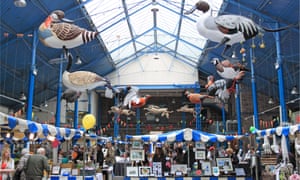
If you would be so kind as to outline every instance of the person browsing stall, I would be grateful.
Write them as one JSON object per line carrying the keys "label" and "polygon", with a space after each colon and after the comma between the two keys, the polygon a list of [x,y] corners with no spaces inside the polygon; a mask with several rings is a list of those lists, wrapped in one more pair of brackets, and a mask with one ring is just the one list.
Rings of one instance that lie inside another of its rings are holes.
{"label": "person browsing stall", "polygon": [[108,166],[112,166],[114,165],[116,161],[115,156],[115,151],[114,147],[113,147],[111,142],[109,140],[106,144],[107,152],[107,154],[105,158],[105,161]]}
{"label": "person browsing stall", "polygon": [[14,160],[15,159],[11,158],[10,149],[8,148],[4,148],[2,151],[1,159],[0,163],[1,165],[0,176],[0,180],[7,180],[12,178],[12,174],[13,174],[15,168],[14,167]]}
{"label": "person browsing stall", "polygon": [[37,149],[37,154],[34,154],[29,157],[27,161],[27,165],[25,169],[26,179],[27,180],[42,180],[44,175],[44,171],[46,171],[48,175],[50,171],[50,167],[48,163],[48,158],[44,155],[46,154],[46,150],[45,149],[41,147],[42,148]]}
{"label": "person browsing stall", "polygon": [[30,155],[28,148],[23,148],[21,152],[22,155],[17,166],[16,171],[14,176],[17,176],[16,178],[14,177],[14,179],[22,180],[26,180],[26,175],[24,169],[25,166],[27,166],[27,161]]}

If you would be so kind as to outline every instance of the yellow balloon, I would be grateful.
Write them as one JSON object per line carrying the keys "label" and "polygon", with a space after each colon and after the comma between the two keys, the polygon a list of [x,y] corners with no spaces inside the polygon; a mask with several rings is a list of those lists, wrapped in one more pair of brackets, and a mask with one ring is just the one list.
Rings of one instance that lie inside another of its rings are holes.
{"label": "yellow balloon", "polygon": [[95,119],[94,115],[90,114],[88,114],[84,116],[82,120],[83,127],[87,130],[94,127],[95,123],[96,123],[96,119]]}

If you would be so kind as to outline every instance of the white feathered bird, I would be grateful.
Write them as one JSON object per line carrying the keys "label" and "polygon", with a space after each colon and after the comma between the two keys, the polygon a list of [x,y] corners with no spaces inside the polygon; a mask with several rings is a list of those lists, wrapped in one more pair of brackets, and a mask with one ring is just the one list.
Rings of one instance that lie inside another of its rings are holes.
{"label": "white feathered bird", "polygon": [[278,31],[285,30],[291,27],[298,26],[298,24],[294,25],[291,25],[277,29],[268,29],[260,26],[250,19],[246,17],[239,15],[227,14],[229,15],[220,15],[216,17],[211,16],[212,10],[208,2],[201,0],[195,4],[191,10],[185,12],[186,15],[193,13],[196,9],[204,13],[200,16],[197,21],[197,29],[200,35],[214,42],[218,43],[216,46],[205,49],[208,50],[218,47],[222,45],[226,45],[226,46],[222,54],[224,54],[226,50],[234,44],[237,43],[243,42],[254,37],[260,33],[262,34],[265,31],[270,32],[274,32]]}
{"label": "white feathered bird", "polygon": [[272,151],[277,154],[281,151],[278,150],[280,149],[278,144],[277,143],[276,138],[276,134],[273,134],[273,142],[271,146]]}
{"label": "white feathered bird", "polygon": [[264,137],[264,142],[262,146],[264,150],[264,153],[267,154],[272,154],[271,147],[268,136],[266,134]]}

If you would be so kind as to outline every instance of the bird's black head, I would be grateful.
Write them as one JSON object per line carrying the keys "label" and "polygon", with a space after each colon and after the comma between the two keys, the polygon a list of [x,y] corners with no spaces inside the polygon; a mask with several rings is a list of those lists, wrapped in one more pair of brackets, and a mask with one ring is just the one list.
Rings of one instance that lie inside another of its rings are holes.
{"label": "bird's black head", "polygon": [[65,13],[63,11],[59,10],[56,10],[52,12],[50,16],[51,16],[54,22],[58,22],[62,20],[65,16]]}
{"label": "bird's black head", "polygon": [[206,13],[210,8],[209,4],[207,2],[203,1],[201,1],[201,0],[196,3],[196,8],[204,13]]}

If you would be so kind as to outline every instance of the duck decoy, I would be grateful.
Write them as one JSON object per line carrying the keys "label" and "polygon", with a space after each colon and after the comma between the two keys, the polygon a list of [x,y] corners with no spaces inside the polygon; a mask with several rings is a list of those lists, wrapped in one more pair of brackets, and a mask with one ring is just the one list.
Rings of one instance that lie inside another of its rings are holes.
{"label": "duck decoy", "polygon": [[194,93],[189,92],[191,91],[185,90],[184,94],[188,99],[191,103],[196,104],[202,103],[203,100],[207,98],[213,98],[215,97],[206,94]]}
{"label": "duck decoy", "polygon": [[226,54],[225,53],[233,44],[243,42],[254,37],[259,34],[263,34],[264,31],[269,32],[275,32],[285,30],[289,28],[299,26],[299,24],[294,24],[284,27],[276,29],[270,29],[260,26],[250,19],[246,17],[239,15],[227,14],[229,15],[220,15],[214,18],[211,14],[212,10],[208,2],[200,0],[188,11],[187,10],[184,14],[188,15],[193,13],[196,9],[204,13],[200,16],[197,21],[197,29],[200,35],[214,42],[219,43],[212,47],[206,48],[205,51],[206,52],[212,49],[217,48],[223,45],[225,45],[222,55]]}
{"label": "duck decoy", "polygon": [[126,86],[125,91],[126,92],[122,92],[125,94],[124,99],[122,103],[123,108],[124,107],[128,106],[130,110],[131,108],[131,102],[133,101],[138,104],[139,102],[139,88],[135,86]]}
{"label": "duck decoy", "polygon": [[228,60],[223,60],[221,63],[220,60],[217,58],[213,58],[211,62],[211,63],[215,65],[218,75],[224,79],[227,79],[234,80],[232,79],[241,80],[245,74],[245,71],[249,71],[245,66],[239,63],[232,63]]}
{"label": "duck decoy", "polygon": [[67,66],[64,72],[63,71],[62,81],[65,86],[70,89],[76,91],[84,92],[90,90],[92,90],[97,87],[104,86],[111,88],[113,88],[112,87],[109,80],[93,72],[87,71],[80,71],[70,72],[70,71],[72,64],[72,58],[70,54],[68,53],[66,49],[65,50],[65,54],[67,54],[68,62]]}
{"label": "duck decoy", "polygon": [[125,97],[121,99],[123,100],[121,103],[122,108],[124,108],[128,106],[129,109],[134,108],[139,108],[144,106],[149,98],[152,96],[148,95],[143,96],[145,97],[140,97],[139,92],[139,88],[135,86],[126,86],[126,87],[122,89],[122,96]]}
{"label": "duck decoy", "polygon": [[73,24],[72,25],[73,21],[65,18],[65,14],[63,11],[59,10],[55,10],[49,15],[39,27],[38,32],[40,41],[46,46],[53,48],[62,49],[63,47],[68,48],[73,48],[79,46],[95,39],[99,32],[89,31]]}
{"label": "duck decoy", "polygon": [[146,105],[146,104],[148,100],[151,96],[152,95],[148,95],[148,94],[144,96],[137,98],[139,99],[135,101],[131,101],[131,103],[130,103],[132,108],[140,108]]}

